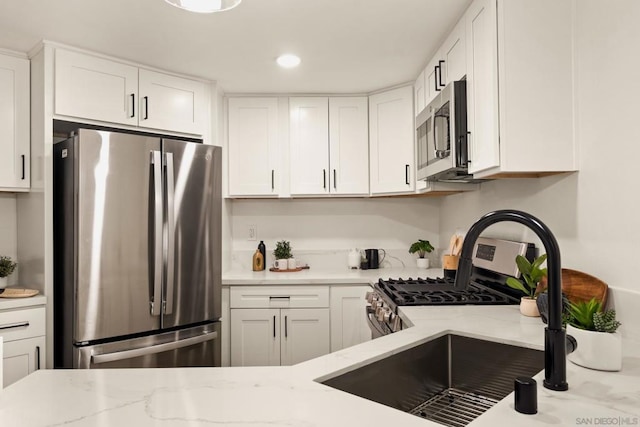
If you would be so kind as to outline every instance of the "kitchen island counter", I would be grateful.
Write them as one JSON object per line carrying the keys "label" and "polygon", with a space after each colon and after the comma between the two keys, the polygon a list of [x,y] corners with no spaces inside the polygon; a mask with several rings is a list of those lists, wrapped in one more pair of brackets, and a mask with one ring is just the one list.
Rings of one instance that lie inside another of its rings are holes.
{"label": "kitchen island counter", "polygon": [[[450,332],[539,349],[543,348],[543,325],[539,319],[520,316],[517,306],[405,307],[402,313],[415,327],[290,367],[235,368],[134,369],[128,370],[42,370],[31,375],[0,392],[0,424],[10,426],[96,425],[177,426],[208,425],[333,426],[380,425],[420,426],[439,425],[325,386],[318,382]],[[571,388],[566,392],[552,392],[542,387],[542,373],[538,374],[538,414],[530,416],[513,411],[513,395],[509,396],[473,422],[472,426],[516,425],[571,425],[622,422],[632,425],[640,423],[640,342],[624,339],[623,371],[610,373],[588,370],[567,362],[567,379]]]}

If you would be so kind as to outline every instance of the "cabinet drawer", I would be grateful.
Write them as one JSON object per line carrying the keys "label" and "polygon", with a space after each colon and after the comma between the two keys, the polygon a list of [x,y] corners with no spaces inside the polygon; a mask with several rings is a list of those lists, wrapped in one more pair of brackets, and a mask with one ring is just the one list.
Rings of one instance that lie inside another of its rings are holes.
{"label": "cabinet drawer", "polygon": [[230,287],[230,308],[318,308],[329,307],[329,288],[325,286],[299,286],[258,287],[260,286],[244,287]]}
{"label": "cabinet drawer", "polygon": [[31,308],[0,312],[0,336],[2,336],[5,343],[12,341],[45,335],[45,310],[43,306],[39,308]]}

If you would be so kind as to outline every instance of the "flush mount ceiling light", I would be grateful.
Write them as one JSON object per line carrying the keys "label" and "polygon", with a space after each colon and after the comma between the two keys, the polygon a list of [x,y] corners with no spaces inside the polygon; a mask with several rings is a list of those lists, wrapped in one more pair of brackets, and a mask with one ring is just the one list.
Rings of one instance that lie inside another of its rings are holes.
{"label": "flush mount ceiling light", "polygon": [[292,68],[296,67],[301,63],[301,59],[297,56],[292,54],[284,54],[275,59],[278,64],[278,65],[284,68]]}
{"label": "flush mount ceiling light", "polygon": [[198,13],[211,13],[229,10],[240,4],[242,0],[165,0],[167,3],[185,10]]}

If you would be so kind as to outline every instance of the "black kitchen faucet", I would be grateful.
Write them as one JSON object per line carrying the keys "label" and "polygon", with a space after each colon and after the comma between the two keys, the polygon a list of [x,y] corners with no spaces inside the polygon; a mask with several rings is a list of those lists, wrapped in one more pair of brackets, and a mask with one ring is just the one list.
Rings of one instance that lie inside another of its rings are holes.
{"label": "black kitchen faucet", "polygon": [[468,283],[472,269],[472,254],[475,243],[480,235],[486,228],[495,223],[508,221],[522,224],[534,231],[545,247],[547,255],[549,304],[548,325],[545,329],[545,378],[543,382],[545,388],[557,391],[568,391],[568,384],[566,380],[566,354],[572,352],[577,346],[574,338],[567,335],[562,326],[561,256],[558,244],[553,234],[545,224],[535,217],[525,212],[514,210],[498,210],[485,215],[472,225],[465,237],[455,280],[455,287],[464,286]]}

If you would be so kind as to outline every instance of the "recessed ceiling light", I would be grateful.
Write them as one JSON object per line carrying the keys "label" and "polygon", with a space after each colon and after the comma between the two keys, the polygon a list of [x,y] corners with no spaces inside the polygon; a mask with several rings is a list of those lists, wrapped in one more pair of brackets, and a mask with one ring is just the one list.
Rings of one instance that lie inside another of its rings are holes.
{"label": "recessed ceiling light", "polygon": [[301,59],[297,56],[292,54],[286,54],[279,56],[276,61],[277,61],[278,65],[284,68],[293,68],[297,66],[301,63]]}
{"label": "recessed ceiling light", "polygon": [[165,0],[167,3],[185,10],[198,13],[211,13],[225,11],[233,8],[240,4],[242,0]]}

